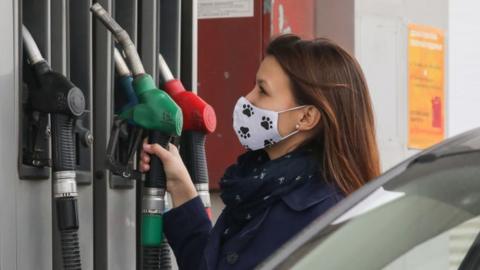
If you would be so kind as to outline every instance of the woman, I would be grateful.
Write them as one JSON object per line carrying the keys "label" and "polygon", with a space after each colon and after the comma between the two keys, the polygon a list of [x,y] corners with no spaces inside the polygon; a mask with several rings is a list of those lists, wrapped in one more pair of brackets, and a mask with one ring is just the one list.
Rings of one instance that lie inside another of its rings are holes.
{"label": "woman", "polygon": [[251,269],[261,262],[299,231],[342,199],[379,174],[379,163],[371,104],[366,82],[358,63],[345,50],[325,39],[306,41],[294,35],[283,35],[273,40],[267,48],[266,55],[257,72],[256,85],[248,95],[239,99],[234,109],[233,126],[240,141],[249,151],[239,157],[237,163],[229,167],[220,181],[221,197],[226,206],[213,229],[175,146],[170,145],[168,151],[157,145],[145,144],[140,166],[142,171],[149,171],[149,154],[155,154],[163,161],[167,178],[167,189],[171,194],[174,208],[164,215],[165,234],[174,250],[180,269]]}

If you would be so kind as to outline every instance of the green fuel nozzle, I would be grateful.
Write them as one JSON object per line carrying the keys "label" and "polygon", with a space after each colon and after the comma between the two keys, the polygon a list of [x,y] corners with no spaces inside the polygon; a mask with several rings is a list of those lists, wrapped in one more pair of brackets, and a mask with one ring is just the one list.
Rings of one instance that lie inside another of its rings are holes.
{"label": "green fuel nozzle", "polygon": [[[149,131],[149,143],[157,143],[166,148],[172,136],[180,136],[183,125],[183,116],[180,107],[163,91],[157,88],[152,77],[146,73],[133,43],[128,34],[108,13],[100,4],[95,3],[90,9],[93,13],[110,31],[123,49],[128,63],[133,74],[133,80],[132,84],[138,99],[138,104],[120,114],[121,118],[129,121]],[[141,237],[143,249],[143,269],[157,269],[160,259],[158,255],[162,245],[163,231],[163,214],[165,206],[166,177],[161,160],[153,155],[150,162],[150,169],[144,183],[144,194],[142,202],[142,225]]]}
{"label": "green fuel nozzle", "polygon": [[135,77],[132,84],[138,99],[138,104],[120,114],[121,118],[131,120],[136,124],[148,130],[154,130],[159,131],[165,134],[176,136],[180,136],[182,131],[183,121],[182,111],[174,101],[164,91],[157,88],[151,76],[146,74]]}

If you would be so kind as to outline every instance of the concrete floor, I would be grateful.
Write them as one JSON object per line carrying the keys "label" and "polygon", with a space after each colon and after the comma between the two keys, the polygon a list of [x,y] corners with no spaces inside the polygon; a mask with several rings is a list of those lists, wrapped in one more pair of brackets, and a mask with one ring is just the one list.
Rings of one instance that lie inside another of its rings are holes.
{"label": "concrete floor", "polygon": [[211,201],[212,205],[212,223],[215,224],[215,223],[222,211],[224,207],[223,201],[221,200],[219,192],[210,192]]}

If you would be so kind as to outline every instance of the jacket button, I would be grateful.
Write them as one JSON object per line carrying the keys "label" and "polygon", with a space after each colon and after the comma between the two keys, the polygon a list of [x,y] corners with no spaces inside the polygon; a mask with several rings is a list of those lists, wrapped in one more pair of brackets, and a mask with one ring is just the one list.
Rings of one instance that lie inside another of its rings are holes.
{"label": "jacket button", "polygon": [[239,255],[237,253],[233,252],[228,254],[227,255],[226,257],[227,263],[231,264],[235,264],[237,262]]}

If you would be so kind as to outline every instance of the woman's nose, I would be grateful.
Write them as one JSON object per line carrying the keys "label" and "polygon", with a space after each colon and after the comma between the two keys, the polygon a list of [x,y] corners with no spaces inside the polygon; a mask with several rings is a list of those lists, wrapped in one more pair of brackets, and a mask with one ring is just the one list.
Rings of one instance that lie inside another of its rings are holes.
{"label": "woman's nose", "polygon": [[255,88],[251,90],[245,97],[250,103],[254,104],[254,99],[253,95],[254,95]]}

